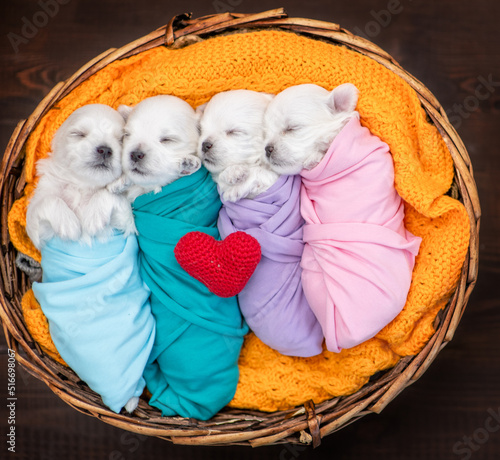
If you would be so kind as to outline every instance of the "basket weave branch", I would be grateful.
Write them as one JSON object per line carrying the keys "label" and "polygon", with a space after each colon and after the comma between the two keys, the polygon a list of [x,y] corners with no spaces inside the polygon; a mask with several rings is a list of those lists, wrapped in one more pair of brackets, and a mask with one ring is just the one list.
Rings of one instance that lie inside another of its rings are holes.
{"label": "basket weave branch", "polygon": [[[66,81],[55,86],[28,119],[19,122],[7,147],[1,166],[0,186],[1,200],[1,279],[0,314],[8,346],[15,351],[18,361],[33,375],[46,383],[53,392],[70,405],[81,412],[99,418],[105,422],[130,431],[166,439],[178,444],[197,445],[248,445],[255,446],[284,443],[311,443],[317,447],[323,437],[370,413],[378,413],[406,387],[418,379],[426,370],[440,351],[452,338],[476,281],[478,265],[478,239],[480,208],[470,160],[465,147],[448,120],[442,107],[426,87],[398,65],[391,56],[370,42],[347,31],[335,24],[299,18],[288,18],[281,8],[254,15],[231,14],[227,13],[193,19],[187,14],[176,16],[165,26],[119,49],[111,49],[89,62]],[[113,61],[123,59],[156,47],[184,47],[197,40],[222,34],[241,32],[250,29],[263,29],[284,30],[337,45],[341,45],[371,58],[399,76],[415,90],[429,118],[438,129],[450,152],[455,166],[455,175],[452,191],[455,198],[462,202],[467,211],[471,225],[469,249],[457,287],[444,311],[436,318],[435,333],[419,354],[401,359],[394,368],[374,378],[360,390],[350,396],[335,398],[316,405],[309,402],[293,410],[269,413],[231,409],[224,409],[211,420],[203,422],[177,417],[162,418],[159,412],[142,401],[134,415],[115,414],[105,407],[98,396],[87,388],[71,370],[61,365],[44,353],[28,332],[24,322],[21,307],[21,297],[31,287],[26,275],[15,267],[16,253],[10,241],[7,226],[7,215],[15,200],[21,197],[26,184],[23,169],[25,143],[32,130],[46,112],[81,83]]]}

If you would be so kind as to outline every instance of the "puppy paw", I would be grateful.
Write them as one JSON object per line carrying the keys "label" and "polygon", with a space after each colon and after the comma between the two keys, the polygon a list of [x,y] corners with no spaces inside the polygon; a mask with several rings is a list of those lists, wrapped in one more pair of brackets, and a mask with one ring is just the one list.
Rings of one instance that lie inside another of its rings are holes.
{"label": "puppy paw", "polygon": [[249,193],[248,198],[252,199],[268,189],[278,180],[279,176],[277,173],[266,168],[259,168],[254,176],[253,184],[251,188],[251,192]]}
{"label": "puppy paw", "polygon": [[86,211],[83,215],[82,223],[83,231],[91,236],[96,236],[107,229],[111,225],[112,210],[111,206],[107,205],[105,207],[103,203],[95,203],[98,205],[90,206],[86,206]]}
{"label": "puppy paw", "polygon": [[125,405],[124,407],[127,412],[132,414],[137,407],[139,402],[139,398],[137,397],[133,397],[129,399],[129,400]]}
{"label": "puppy paw", "polygon": [[67,212],[65,216],[60,216],[60,219],[51,223],[54,229],[54,233],[63,239],[75,241],[80,239],[82,232],[81,225],[77,217],[72,213]]}
{"label": "puppy paw", "polygon": [[189,175],[197,171],[201,166],[201,160],[197,157],[193,155],[183,158],[180,162],[180,174],[184,176],[185,175]]}
{"label": "puppy paw", "polygon": [[33,233],[29,234],[30,239],[35,247],[39,250],[41,249],[42,243],[45,240],[41,238],[40,237],[38,233],[31,232]]}
{"label": "puppy paw", "polygon": [[132,185],[128,177],[124,175],[123,175],[117,179],[106,186],[106,188],[110,193],[117,194],[121,194],[127,190]]}
{"label": "puppy paw", "polygon": [[130,235],[139,235],[139,233],[135,225],[135,223],[133,223],[125,229],[125,233],[127,236]]}
{"label": "puppy paw", "polygon": [[111,219],[111,223],[112,227],[124,233],[125,238],[130,235],[137,235],[138,233],[135,225],[133,213],[129,203],[124,200],[120,200],[116,205]]}
{"label": "puppy paw", "polygon": [[312,154],[311,155],[308,159],[304,161],[303,165],[303,169],[310,170],[317,166],[322,160],[324,156],[325,152],[319,152],[319,151]]}
{"label": "puppy paw", "polygon": [[38,249],[54,236],[58,236],[62,239],[76,241],[81,237],[82,230],[80,221],[75,213],[60,197],[52,195],[46,195],[42,194],[34,196],[28,207],[26,219],[26,230],[33,243]]}
{"label": "puppy paw", "polygon": [[219,181],[231,186],[234,185],[240,184],[244,182],[248,179],[250,172],[248,168],[243,166],[235,165],[237,166],[232,166],[227,168],[219,174]]}
{"label": "puppy paw", "polygon": [[249,193],[249,192],[248,188],[240,185],[235,185],[237,186],[232,186],[222,192],[222,196],[225,201],[231,202],[235,202],[247,197]]}
{"label": "puppy paw", "polygon": [[134,235],[138,235],[138,231],[135,224],[134,218],[132,213],[130,213],[130,217],[128,218],[125,216],[121,216],[120,221],[119,230],[123,231],[123,232],[125,236]]}
{"label": "puppy paw", "polygon": [[[43,229],[41,228],[43,221],[40,221],[38,216],[33,217],[33,213],[31,211],[29,207],[26,220],[26,231],[30,239],[36,248],[40,249],[43,240],[49,238],[44,238],[42,233]],[[53,229],[49,224],[48,228],[49,232],[49,236],[53,236]]]}

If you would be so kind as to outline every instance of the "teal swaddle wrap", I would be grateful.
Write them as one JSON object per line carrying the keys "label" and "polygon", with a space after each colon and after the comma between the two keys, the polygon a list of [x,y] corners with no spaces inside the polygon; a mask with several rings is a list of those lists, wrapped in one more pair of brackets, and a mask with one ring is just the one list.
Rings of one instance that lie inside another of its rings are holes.
{"label": "teal swaddle wrap", "polygon": [[150,292],[140,277],[137,239],[135,234],[126,238],[121,234],[116,234],[104,242],[94,240],[91,247],[72,241],[64,241],[58,238],[51,239],[42,249],[43,282],[33,284],[33,291],[49,323],[51,337],[62,358],[88,386],[101,395],[104,403],[117,414],[132,396],[141,396],[145,386],[143,372],[153,346],[155,331],[155,324],[148,299]]}
{"label": "teal swaddle wrap", "polygon": [[235,393],[239,375],[237,363],[244,336],[249,331],[240,313],[236,297],[226,298],[217,297],[204,285],[185,272],[175,259],[174,248],[181,237],[190,231],[200,231],[219,239],[219,234],[216,224],[221,204],[216,186],[207,170],[203,167],[192,175],[183,177],[167,185],[157,194],[151,193],[137,197],[133,205],[141,257],[141,275],[151,291],[151,307],[157,323],[157,332],[150,362],[146,367],[144,375],[148,389],[151,393],[150,405],[159,408],[164,416],[177,415],[205,420],[210,418],[229,402]]}

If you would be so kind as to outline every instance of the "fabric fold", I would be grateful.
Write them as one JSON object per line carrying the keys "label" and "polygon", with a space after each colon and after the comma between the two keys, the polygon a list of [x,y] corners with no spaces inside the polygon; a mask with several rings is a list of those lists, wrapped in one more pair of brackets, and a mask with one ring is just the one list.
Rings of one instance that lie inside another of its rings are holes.
{"label": "fabric fold", "polygon": [[344,348],[351,348],[371,338],[398,315],[404,306],[410,286],[413,268],[421,241],[404,228],[404,204],[394,188],[394,167],[388,146],[362,126],[357,118],[352,118],[335,139],[320,164],[311,170],[302,172],[301,211],[306,223],[304,230],[305,247],[301,261],[304,292],[323,330],[328,350],[338,352]]}
{"label": "fabric fold", "polygon": [[218,224],[222,239],[235,231],[244,231],[257,239],[261,246],[262,257],[254,273],[238,296],[241,311],[251,330],[267,345],[285,355],[304,357],[314,356],[322,352],[323,334],[320,326],[306,299],[302,288],[300,263],[304,247],[302,230],[304,222],[300,214],[299,204],[301,181],[299,176],[282,176],[270,188],[253,199],[243,199],[236,202],[224,202],[219,215]]}
{"label": "fabric fold", "polygon": [[50,334],[61,357],[89,387],[99,394],[110,409],[118,413],[131,397],[140,397],[145,386],[143,373],[152,349],[155,335],[155,323],[149,303],[150,292],[139,275],[138,245],[136,237],[116,234],[106,241],[93,241],[90,247],[79,243],[53,238],[41,249],[42,259],[43,279],[41,283],[33,283],[33,292],[49,322]]}
{"label": "fabric fold", "polygon": [[144,373],[148,389],[151,393],[150,405],[159,408],[164,416],[176,416],[191,417],[203,420],[210,418],[231,400],[235,392],[239,376],[238,359],[244,336],[249,331],[239,311],[236,297],[224,298],[218,297],[209,291],[207,287],[184,271],[175,258],[174,249],[179,239],[188,232],[200,231],[219,239],[216,223],[221,204],[215,184],[204,167],[191,175],[183,177],[167,185],[157,194],[151,193],[137,197],[133,205],[141,258],[141,275],[151,290],[151,308],[157,324],[157,334],[150,361]]}

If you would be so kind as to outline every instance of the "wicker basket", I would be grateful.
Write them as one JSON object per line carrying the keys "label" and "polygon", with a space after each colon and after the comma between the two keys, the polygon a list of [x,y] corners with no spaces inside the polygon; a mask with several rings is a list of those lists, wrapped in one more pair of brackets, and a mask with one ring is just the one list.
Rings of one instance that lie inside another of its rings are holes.
{"label": "wicker basket", "polygon": [[[299,18],[288,18],[281,8],[254,15],[221,14],[195,19],[186,14],[174,17],[169,24],[119,49],[111,49],[88,63],[66,81],[55,86],[27,120],[19,122],[8,145],[2,162],[0,182],[2,210],[1,217],[1,270],[2,276],[0,313],[8,345],[16,354],[18,361],[33,375],[46,383],[53,392],[77,410],[96,417],[107,423],[130,431],[166,439],[178,444],[199,445],[248,445],[255,446],[284,443],[305,443],[319,446],[321,438],[372,412],[378,413],[406,387],[418,379],[425,371],[439,352],[452,338],[476,281],[478,264],[478,235],[480,216],[480,208],[470,160],[462,142],[448,120],[442,107],[426,87],[398,65],[391,56],[367,40],[353,35],[335,24]],[[436,333],[418,355],[404,358],[392,369],[376,376],[360,390],[351,396],[333,399],[314,406],[311,402],[293,410],[270,413],[225,409],[207,422],[178,418],[162,418],[157,410],[142,401],[133,416],[113,413],[103,405],[99,397],[82,384],[74,373],[44,354],[27,331],[21,309],[21,297],[31,285],[26,277],[15,265],[16,253],[10,241],[7,226],[7,215],[14,201],[22,195],[25,184],[23,172],[23,147],[34,126],[49,109],[87,78],[114,61],[160,46],[188,46],[192,39],[236,32],[246,29],[263,29],[268,28],[289,31],[352,49],[378,62],[399,76],[415,90],[428,116],[439,130],[452,156],[455,166],[454,197],[460,200],[466,208],[471,224],[469,249],[457,288],[443,313],[436,320]]]}

